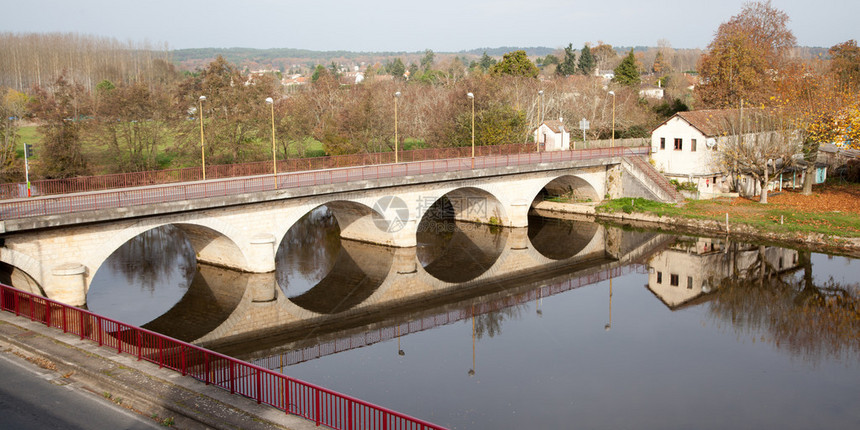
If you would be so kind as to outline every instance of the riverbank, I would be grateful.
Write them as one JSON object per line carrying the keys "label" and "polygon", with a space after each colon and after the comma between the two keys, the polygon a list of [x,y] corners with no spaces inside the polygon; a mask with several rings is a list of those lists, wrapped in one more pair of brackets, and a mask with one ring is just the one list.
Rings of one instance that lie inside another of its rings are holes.
{"label": "riverbank", "polygon": [[669,230],[684,234],[715,236],[728,236],[734,240],[767,242],[789,247],[801,247],[818,252],[860,257],[860,200],[857,196],[860,187],[850,186],[831,189],[817,190],[813,196],[802,196],[798,193],[785,193],[773,197],[774,204],[764,205],[744,199],[719,199],[711,201],[690,201],[686,204],[674,205],[651,202],[640,199],[622,199],[599,203],[573,203],[546,201],[535,204],[535,210],[541,215],[555,217],[564,214],[590,218],[618,225],[653,230]]}

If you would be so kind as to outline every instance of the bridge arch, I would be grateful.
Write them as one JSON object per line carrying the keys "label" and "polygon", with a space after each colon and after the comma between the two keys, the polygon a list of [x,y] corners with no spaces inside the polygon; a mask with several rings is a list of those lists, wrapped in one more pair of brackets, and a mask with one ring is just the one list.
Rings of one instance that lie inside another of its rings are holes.
{"label": "bridge arch", "polygon": [[445,201],[446,210],[450,211],[449,215],[453,220],[495,225],[508,225],[509,217],[504,205],[492,191],[480,186],[465,186],[451,189],[438,197],[425,198],[418,202],[419,208],[418,212],[421,217],[418,221],[422,221],[433,206]]}
{"label": "bridge arch", "polygon": [[585,201],[596,202],[602,199],[595,186],[588,180],[578,175],[567,174],[553,178],[547,181],[534,197],[537,198],[544,193],[549,197],[555,197],[562,196],[577,201]]}
{"label": "bridge arch", "polygon": [[[30,256],[9,248],[2,247],[0,250],[0,262],[9,267],[10,285],[14,287],[34,294],[38,294],[49,298],[44,289],[43,267],[41,263]],[[20,272],[21,277],[16,272]],[[14,282],[19,280],[23,282]]]}
{"label": "bridge arch", "polygon": [[[143,233],[157,227],[172,225],[184,232],[196,254],[198,262],[203,262],[217,266],[225,267],[243,271],[249,271],[245,251],[253,239],[244,238],[240,231],[230,224],[214,218],[203,218],[192,221],[182,220],[169,220],[157,223],[142,221],[119,231],[101,248],[101,253],[96,255],[94,260],[99,262],[99,266],[111,255],[124,244]],[[93,273],[98,270],[96,266]]]}

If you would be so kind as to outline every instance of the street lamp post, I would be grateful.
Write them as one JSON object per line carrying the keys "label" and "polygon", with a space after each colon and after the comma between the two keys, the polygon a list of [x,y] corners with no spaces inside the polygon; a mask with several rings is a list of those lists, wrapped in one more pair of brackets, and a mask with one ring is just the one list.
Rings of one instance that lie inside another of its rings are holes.
{"label": "street lamp post", "polygon": [[277,175],[276,156],[275,132],[274,113],[274,102],[272,97],[267,97],[265,100],[267,104],[269,104],[271,108],[271,114],[272,136],[272,143],[273,165],[273,175]]}
{"label": "street lamp post", "polygon": [[395,98],[394,102],[395,124],[395,164],[399,162],[399,158],[398,157],[399,151],[398,147],[399,143],[398,126],[398,100],[402,93],[398,91],[394,93]]}
{"label": "street lamp post", "polygon": [[470,92],[466,95],[471,101],[471,108],[472,112],[471,119],[471,166],[473,170],[475,166],[475,123],[474,100],[474,94]]}
{"label": "street lamp post", "polygon": [[[543,122],[543,113],[542,104],[544,91],[543,90],[539,90],[538,95],[539,93],[539,123],[538,127],[540,128]],[[536,147],[536,151],[539,152],[540,148],[540,139],[539,137],[535,140],[537,140]]]}
{"label": "street lamp post", "polygon": [[202,177],[204,181],[206,180],[205,155],[204,130],[202,103],[206,100],[206,96],[201,95],[198,100],[199,104],[198,108],[200,120],[201,151],[202,169]]}
{"label": "street lamp post", "polygon": [[544,92],[543,90],[539,90],[538,95],[539,93],[539,122],[543,123],[543,113],[542,104]]}
{"label": "street lamp post", "polygon": [[614,92],[615,91],[609,91],[609,94],[612,95],[613,102],[612,109],[612,130],[611,143],[610,148],[614,148],[615,132],[615,112],[616,96]]}

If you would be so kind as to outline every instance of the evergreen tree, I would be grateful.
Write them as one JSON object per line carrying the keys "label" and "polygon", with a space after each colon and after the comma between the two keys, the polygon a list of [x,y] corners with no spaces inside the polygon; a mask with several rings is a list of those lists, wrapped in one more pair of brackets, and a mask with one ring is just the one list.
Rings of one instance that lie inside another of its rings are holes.
{"label": "evergreen tree", "polygon": [[631,86],[638,85],[641,81],[636,63],[636,59],[634,55],[633,49],[631,49],[627,56],[625,56],[621,63],[614,69],[614,76],[613,81],[624,85]]}
{"label": "evergreen tree", "polygon": [[502,61],[494,65],[490,70],[491,74],[496,75],[507,75],[536,78],[539,74],[539,70],[531,61],[524,50],[518,50],[504,54]]}
{"label": "evergreen tree", "polygon": [[576,73],[576,68],[577,70],[575,55],[572,48],[572,44],[569,44],[564,50],[564,56],[563,60],[559,63],[556,69],[556,74],[560,76],[568,76]]}
{"label": "evergreen tree", "polygon": [[398,57],[393,60],[393,62],[389,64],[388,68],[389,74],[398,79],[402,79],[406,71],[406,68],[402,60]]}
{"label": "evergreen tree", "polygon": [[596,67],[596,61],[593,55],[592,55],[590,47],[586,44],[582,49],[580,55],[578,66],[578,70],[580,74],[587,75],[591,75],[594,71]]}
{"label": "evergreen tree", "polygon": [[480,67],[482,71],[487,72],[496,64],[496,60],[491,57],[487,55],[486,51],[484,51],[484,52],[479,63]]}

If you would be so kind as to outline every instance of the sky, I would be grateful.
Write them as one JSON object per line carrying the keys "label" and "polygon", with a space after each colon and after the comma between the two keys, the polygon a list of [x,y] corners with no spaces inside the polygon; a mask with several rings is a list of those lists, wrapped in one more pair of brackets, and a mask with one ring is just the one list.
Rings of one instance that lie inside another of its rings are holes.
{"label": "sky", "polygon": [[[665,0],[658,2],[639,0],[435,0],[429,1],[399,0],[323,1],[260,0],[0,0],[0,9],[5,17],[0,24],[0,32],[71,32],[116,38],[121,41],[146,42],[174,49],[215,47],[288,48],[330,51],[337,50],[360,52],[413,52],[431,49],[437,53],[506,46],[559,48],[571,43],[577,49],[587,42],[603,41],[614,46],[656,46],[662,38],[676,48],[706,48],[720,24],[740,12],[745,0]],[[789,25],[800,46],[828,47],[860,36],[856,21],[860,13],[860,0],[772,0],[772,5],[790,15]]]}

